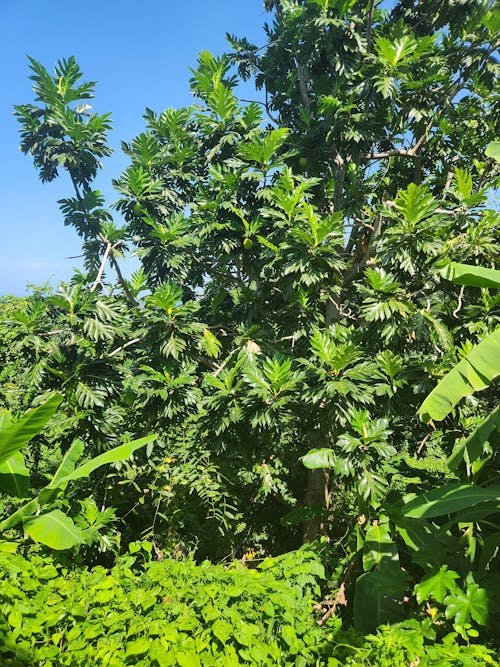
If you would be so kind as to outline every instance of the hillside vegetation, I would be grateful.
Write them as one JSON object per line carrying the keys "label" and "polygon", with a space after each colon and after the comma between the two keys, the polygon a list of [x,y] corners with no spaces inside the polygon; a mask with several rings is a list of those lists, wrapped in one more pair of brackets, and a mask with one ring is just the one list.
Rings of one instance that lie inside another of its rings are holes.
{"label": "hillside vegetation", "polygon": [[[41,286],[24,298],[0,298],[0,656],[4,665],[227,665],[335,665],[410,667],[497,664],[500,575],[499,390],[500,356],[497,186],[499,177],[498,104],[498,10],[488,1],[367,3],[356,0],[265,0],[267,44],[255,46],[244,37],[228,35],[228,53],[219,57],[203,51],[191,75],[192,107],[156,111],[145,107],[144,132],[122,147],[130,163],[114,184],[119,199],[109,206],[93,183],[110,148],[111,115],[93,110],[95,83],[86,81],[74,57],[60,60],[52,71],[30,57],[34,102],[15,106],[24,151],[45,183],[67,174],[71,191],[59,202],[63,221],[80,235],[85,267],[55,291]],[[246,79],[255,82],[257,102],[240,100],[237,85]],[[128,279],[121,266],[131,252],[141,267]]]}

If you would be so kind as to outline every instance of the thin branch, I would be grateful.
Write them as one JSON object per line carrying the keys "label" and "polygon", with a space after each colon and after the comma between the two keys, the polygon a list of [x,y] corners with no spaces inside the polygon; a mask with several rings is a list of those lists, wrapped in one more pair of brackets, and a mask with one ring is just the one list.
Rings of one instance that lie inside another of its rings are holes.
{"label": "thin branch", "polygon": [[[132,294],[122,274],[118,263],[116,259],[112,253],[110,256],[110,262],[117,274],[119,282],[123,289],[130,303],[135,307],[139,307],[139,303]],[[141,319],[145,320],[144,319],[141,314]]]}
{"label": "thin branch", "polygon": [[333,202],[334,212],[342,210],[343,206],[343,198],[344,184],[347,165],[347,160],[344,160],[338,151],[334,161],[336,166],[335,175],[335,180],[333,198]]}
{"label": "thin branch", "polygon": [[91,288],[90,287],[90,292],[94,292],[97,288],[99,284],[102,284],[101,281],[104,271],[105,266],[110,253],[112,250],[112,245],[108,240],[106,247],[100,267],[96,278]]}
{"label": "thin branch", "polygon": [[221,365],[217,366],[215,372],[213,373],[213,377],[217,377],[222,371],[225,367],[231,358],[236,352],[240,351],[241,348],[236,348],[230,352],[224,361]]}
{"label": "thin branch", "polygon": [[202,260],[194,254],[190,254],[191,258],[201,266],[210,276],[210,272],[211,273],[224,279],[227,279],[229,275],[232,280],[234,284],[245,289],[248,289],[248,285],[244,281],[244,280],[228,272],[227,274],[222,271],[217,269],[214,265],[208,263]]}
{"label": "thin branch", "polygon": [[418,158],[418,152],[422,145],[427,141],[428,135],[434,123],[434,115],[427,124],[422,134],[415,144],[408,149],[402,149],[398,148],[390,149],[386,151],[378,153],[374,153],[373,151],[365,156],[365,160],[377,160],[386,159],[395,156],[404,156],[416,159]]}
{"label": "thin branch", "polygon": [[325,612],[321,619],[317,621],[318,626],[323,626],[331,616],[335,614],[336,610],[339,605],[346,606],[347,604],[347,600],[345,594],[345,580],[341,585],[333,601],[323,601],[329,605],[329,609]]}
{"label": "thin branch", "polygon": [[370,0],[370,3],[367,24],[367,36],[366,34],[367,42],[367,53],[370,53],[371,45],[371,39],[373,19],[375,0]]}
{"label": "thin branch", "polygon": [[[112,253],[112,247],[110,252],[108,252],[110,262],[117,274],[118,279],[129,301],[134,307],[138,307],[140,305],[131,293],[125,280],[121,272],[120,268],[116,259]],[[78,185],[70,169],[68,170],[77,198],[81,203],[83,200]],[[100,233],[96,235],[103,243],[108,244],[108,240]],[[84,217],[87,218],[87,214],[84,210]],[[140,319],[143,319],[142,315]]]}
{"label": "thin branch", "polygon": [[359,261],[354,263],[352,267],[345,272],[342,283],[342,287],[346,287],[359,273],[365,266],[369,264],[373,252],[375,239],[381,234],[382,220],[382,214],[378,214],[375,224],[372,229],[368,240],[364,249],[363,255]]}
{"label": "thin branch", "polygon": [[263,106],[264,108],[266,107],[266,103],[259,100],[251,100],[243,98],[238,98],[240,102],[242,102],[252,104],[257,104]]}
{"label": "thin branch", "polygon": [[427,434],[420,443],[416,451],[416,454],[419,456],[425,444],[429,438],[432,434],[432,432],[428,434]]}
{"label": "thin branch", "polygon": [[446,181],[443,190],[442,196],[444,197],[446,193],[449,189],[451,185],[453,179],[454,173],[450,170],[447,175]]}
{"label": "thin branch", "polygon": [[78,185],[71,171],[72,170],[68,170],[72,183],[73,184],[77,199],[81,202],[83,199],[80,193]]}
{"label": "thin branch", "polygon": [[265,90],[266,94],[266,100],[265,102],[258,100],[251,100],[243,98],[238,98],[240,102],[252,104],[258,104],[264,107],[267,114],[272,122],[279,126],[280,124],[278,119],[273,116],[269,108],[268,94],[267,86]]}
{"label": "thin branch", "polygon": [[295,58],[296,65],[300,91],[303,103],[307,110],[311,109],[310,108],[310,100],[308,95],[305,77],[304,71],[299,61]]}
{"label": "thin branch", "polygon": [[109,291],[106,286],[101,279],[100,283],[102,290],[103,294],[107,297],[109,296]]}
{"label": "thin branch", "polygon": [[462,306],[462,301],[464,290],[464,285],[462,285],[458,296],[458,301],[457,308],[453,311],[452,315],[457,318],[457,316]]}
{"label": "thin branch", "polygon": [[114,357],[117,354],[132,345],[142,340],[142,337],[138,337],[129,341],[112,351],[108,356],[110,358]]}
{"label": "thin branch", "polygon": [[434,115],[427,124],[423,133],[415,145],[409,150],[411,156],[416,156],[419,150],[423,143],[427,141],[428,135],[434,123]]}
{"label": "thin branch", "polygon": [[365,157],[366,160],[380,160],[389,158],[395,156],[406,156],[414,158],[416,157],[414,154],[412,149],[403,149],[395,148],[386,151],[377,153],[373,152],[369,153]]}
{"label": "thin branch", "polygon": [[[450,169],[447,174],[447,176],[445,184],[443,189],[442,198],[444,198],[446,193],[451,186],[452,180],[453,180],[454,172]],[[459,159],[458,155],[455,155],[451,160],[452,163],[457,162]]]}
{"label": "thin branch", "polygon": [[367,160],[378,160],[387,159],[391,157],[398,156],[404,156],[412,158],[416,158],[413,146],[412,148],[408,149],[402,149],[396,148],[381,152],[378,153],[372,152],[366,155],[365,158]]}
{"label": "thin branch", "polygon": [[270,105],[268,91],[266,84],[265,87],[265,98],[266,96],[265,107],[266,111],[269,117],[275,124],[279,126],[280,125],[279,120],[279,119],[274,117],[271,112],[270,109]]}

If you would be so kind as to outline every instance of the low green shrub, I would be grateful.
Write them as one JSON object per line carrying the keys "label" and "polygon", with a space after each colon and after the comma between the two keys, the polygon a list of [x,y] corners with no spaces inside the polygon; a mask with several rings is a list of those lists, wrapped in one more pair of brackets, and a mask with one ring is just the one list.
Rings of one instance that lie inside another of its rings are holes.
{"label": "low green shrub", "polygon": [[436,642],[436,630],[431,620],[420,622],[416,620],[410,620],[398,624],[381,626],[375,634],[370,634],[363,637],[349,632],[340,631],[335,634],[329,657],[326,663],[327,667],[469,667],[498,666],[499,664],[492,651],[480,644],[465,645],[459,642],[457,633],[451,632],[440,641]]}
{"label": "low green shrub", "polygon": [[122,557],[112,571],[97,567],[92,570],[63,568],[47,557],[33,556],[28,560],[16,555],[0,553],[0,577],[3,581],[0,593],[0,664],[5,667],[31,666],[120,667],[127,665],[167,667],[171,665],[190,667],[249,665],[314,665],[327,645],[326,633],[315,622],[312,612],[313,596],[319,593],[317,580],[324,575],[322,565],[311,550],[302,550],[274,559],[266,559],[258,568],[250,569],[236,563],[227,567],[172,560],[146,563],[142,571],[132,570],[134,556]]}
{"label": "low green shrub", "polygon": [[[491,651],[481,645],[463,645],[454,633],[436,642],[436,623],[412,621],[380,628],[376,634],[364,636],[351,630],[343,630],[341,620],[333,617],[320,628],[313,613],[314,601],[320,594],[318,581],[325,576],[320,560],[310,548],[267,559],[252,570],[236,562],[225,566],[170,559],[159,562],[147,561],[147,552],[140,543],[133,543],[129,555],[122,557],[111,571],[99,566],[91,570],[65,566],[53,558],[31,553],[29,559],[0,551],[0,666],[5,667],[142,667],[235,667],[239,665],[317,667],[473,667],[498,664]],[[146,562],[138,564],[144,555]]]}

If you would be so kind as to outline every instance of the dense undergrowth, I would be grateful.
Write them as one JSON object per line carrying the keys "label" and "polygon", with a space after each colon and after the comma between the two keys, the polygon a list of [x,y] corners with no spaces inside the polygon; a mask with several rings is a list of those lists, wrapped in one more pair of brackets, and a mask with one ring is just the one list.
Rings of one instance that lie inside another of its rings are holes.
{"label": "dense undergrowth", "polygon": [[92,665],[119,667],[126,665],[166,667],[188,667],[256,665],[305,667],[309,665],[400,667],[411,665],[450,667],[496,664],[492,653],[482,646],[457,646],[454,632],[437,642],[440,629],[429,620],[423,622],[411,621],[381,628],[376,634],[365,637],[352,631],[343,631],[339,620],[332,616],[320,626],[317,605],[324,570],[320,559],[310,548],[266,560],[251,569],[236,561],[226,566],[167,558],[160,562],[147,561],[148,553],[137,543],[110,571],[98,566],[91,570],[63,565],[55,559],[34,554],[28,559],[18,555],[0,553],[0,661],[4,667],[85,667]]}

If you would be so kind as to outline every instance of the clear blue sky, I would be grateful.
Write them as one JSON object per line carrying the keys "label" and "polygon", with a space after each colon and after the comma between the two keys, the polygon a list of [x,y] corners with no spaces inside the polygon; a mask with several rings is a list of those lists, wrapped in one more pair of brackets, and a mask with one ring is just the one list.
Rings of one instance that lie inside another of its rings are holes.
{"label": "clear blue sky", "polygon": [[40,284],[49,279],[54,286],[60,279],[68,279],[78,261],[64,258],[80,254],[80,242],[74,231],[64,226],[56,200],[72,194],[66,179],[61,178],[49,184],[41,184],[29,158],[19,151],[18,125],[12,114],[12,105],[33,102],[26,55],[31,55],[51,71],[57,59],[75,55],[87,79],[98,81],[93,105],[97,112],[112,112],[114,127],[109,140],[115,151],[105,162],[98,184],[110,203],[116,198],[110,179],[117,177],[127,164],[120,150],[120,140],[129,141],[145,127],[142,117],[145,106],[158,110],[190,104],[189,68],[195,65],[198,52],[206,49],[218,55],[226,49],[225,32],[245,36],[259,45],[264,43],[263,25],[266,20],[262,0],[150,0],[144,3],[133,0],[88,0],[78,3],[61,0],[0,0],[0,60],[3,64],[2,93],[0,99],[1,205],[0,222],[0,294],[25,292],[26,283]]}

